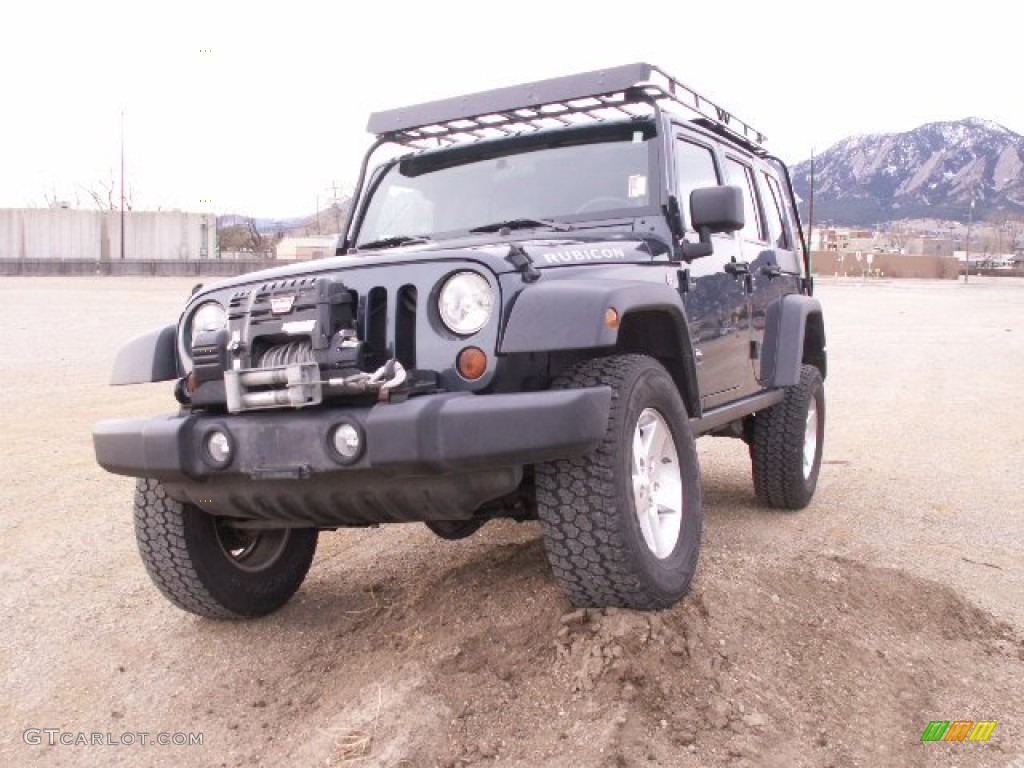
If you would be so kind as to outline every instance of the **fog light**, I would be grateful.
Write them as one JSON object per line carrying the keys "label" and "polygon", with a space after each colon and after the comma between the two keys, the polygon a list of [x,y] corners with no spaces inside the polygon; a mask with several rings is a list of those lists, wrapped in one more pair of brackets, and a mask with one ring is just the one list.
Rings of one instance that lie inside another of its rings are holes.
{"label": "fog light", "polygon": [[226,433],[215,430],[208,435],[205,442],[206,452],[213,465],[219,468],[225,467],[230,463],[232,456],[232,446],[230,438]]}
{"label": "fog light", "polygon": [[341,423],[331,432],[331,445],[338,458],[344,463],[354,462],[361,454],[363,447],[363,441],[361,433],[355,425],[348,423]]}
{"label": "fog light", "polygon": [[457,358],[457,369],[460,375],[464,378],[471,381],[478,379],[485,373],[487,364],[487,358],[485,353],[480,349],[476,347],[467,347],[460,352]]}

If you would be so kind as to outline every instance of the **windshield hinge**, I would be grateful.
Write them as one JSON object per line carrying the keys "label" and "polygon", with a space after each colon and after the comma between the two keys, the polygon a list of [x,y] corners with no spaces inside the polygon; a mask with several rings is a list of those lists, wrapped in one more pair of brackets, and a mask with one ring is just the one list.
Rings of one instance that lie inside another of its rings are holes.
{"label": "windshield hinge", "polygon": [[521,245],[514,243],[510,245],[506,259],[522,276],[523,282],[530,283],[537,281],[541,277],[541,273],[534,267],[532,259]]}
{"label": "windshield hinge", "polygon": [[696,288],[696,280],[692,277],[689,269],[681,269],[677,271],[677,288],[680,294],[688,293]]}

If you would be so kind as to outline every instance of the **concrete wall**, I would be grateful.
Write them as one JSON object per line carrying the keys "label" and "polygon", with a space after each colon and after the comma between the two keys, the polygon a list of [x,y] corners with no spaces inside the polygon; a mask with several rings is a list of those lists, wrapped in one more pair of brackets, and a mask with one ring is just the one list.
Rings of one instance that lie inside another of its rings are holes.
{"label": "concrete wall", "polygon": [[[117,211],[95,211],[64,209],[0,209],[0,260],[73,260],[98,261],[121,260],[121,214]],[[170,260],[183,261],[216,259],[216,217],[212,214],[181,212],[148,212],[131,211],[124,214],[124,259],[129,260]]]}
{"label": "concrete wall", "polygon": [[86,260],[82,259],[68,260],[46,259],[0,259],[0,276],[98,276],[205,276],[220,277],[235,276],[280,265],[284,262],[264,259],[254,260],[200,260],[182,261],[162,260]]}
{"label": "concrete wall", "polygon": [[63,209],[1,209],[0,214],[0,259],[99,259],[103,237],[104,215],[100,212]]}
{"label": "concrete wall", "polygon": [[926,278],[955,279],[958,274],[958,264],[955,258],[932,255],[912,255],[883,253],[874,255],[870,268],[865,259],[858,262],[853,253],[848,253],[825,251],[814,251],[812,258],[813,271],[815,275],[825,276],[844,275],[851,277],[861,277],[866,269],[870,269],[872,274],[880,272],[883,277],[902,278]]}

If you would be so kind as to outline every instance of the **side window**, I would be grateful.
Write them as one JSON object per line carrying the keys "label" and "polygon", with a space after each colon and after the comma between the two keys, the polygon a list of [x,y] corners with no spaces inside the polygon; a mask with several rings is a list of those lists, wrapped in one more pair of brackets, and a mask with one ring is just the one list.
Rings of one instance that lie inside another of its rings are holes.
{"label": "side window", "polygon": [[719,185],[719,181],[712,152],[709,148],[679,138],[676,143],[676,164],[678,183],[678,198],[687,227],[692,230],[690,223],[690,193],[696,188]]}
{"label": "side window", "polygon": [[766,203],[766,215],[768,222],[769,240],[775,247],[786,250],[792,250],[792,243],[790,231],[787,225],[787,218],[784,213],[783,200],[778,181],[767,173],[763,173],[762,177],[770,194],[761,196],[764,200],[770,198],[771,204]]}
{"label": "side window", "polygon": [[754,180],[751,169],[734,158],[726,157],[726,175],[728,184],[740,187],[743,194],[745,224],[740,236],[745,240],[765,241],[764,231],[756,201],[754,186]]}

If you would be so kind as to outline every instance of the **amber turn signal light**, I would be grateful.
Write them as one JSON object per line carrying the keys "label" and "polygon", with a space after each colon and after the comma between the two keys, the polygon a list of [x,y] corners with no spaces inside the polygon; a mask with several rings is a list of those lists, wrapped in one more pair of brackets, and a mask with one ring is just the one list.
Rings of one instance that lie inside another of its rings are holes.
{"label": "amber turn signal light", "polygon": [[457,358],[457,370],[462,377],[468,380],[475,380],[480,378],[486,370],[487,364],[487,358],[485,353],[480,349],[476,347],[467,347],[460,351]]}

